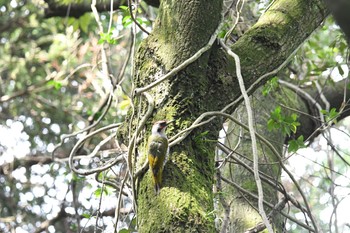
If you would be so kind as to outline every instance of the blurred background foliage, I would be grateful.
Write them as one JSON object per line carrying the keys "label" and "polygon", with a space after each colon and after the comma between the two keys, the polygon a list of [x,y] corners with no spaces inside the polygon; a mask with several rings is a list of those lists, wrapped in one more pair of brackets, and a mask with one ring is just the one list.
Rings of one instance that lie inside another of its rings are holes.
{"label": "blurred background foliage", "polygon": [[[111,46],[106,42],[99,43],[100,37],[96,22],[91,12],[84,13],[80,18],[66,17],[56,17],[46,18],[44,10],[48,5],[43,1],[0,1],[0,58],[0,163],[2,167],[0,171],[1,192],[0,231],[5,232],[16,229],[32,232],[48,219],[54,218],[65,208],[72,207],[73,190],[79,193],[84,188],[92,188],[98,190],[98,186],[88,186],[85,181],[72,175],[67,165],[66,160],[77,138],[71,138],[52,155],[55,146],[59,144],[63,136],[79,131],[95,122],[106,108],[106,103],[113,85],[130,51],[130,26],[124,27],[121,22],[126,12],[120,11],[113,15],[112,36],[118,38],[118,44]],[[123,121],[129,107],[129,100],[126,93],[130,92],[130,67],[127,66],[122,87],[113,91],[114,100],[108,112],[98,126],[99,127]],[[101,45],[104,46],[109,60],[111,77],[104,75],[101,71]],[[68,232],[77,224],[65,219],[66,224],[56,224],[56,232]],[[85,145],[84,150],[92,149],[107,135],[100,135],[100,137],[91,141]],[[109,12],[99,15],[107,32],[109,22]],[[112,140],[102,149],[109,149],[115,146]],[[79,210],[79,214],[92,207],[91,203]],[[75,210],[68,209],[68,213],[76,214]],[[92,197],[85,196],[85,203]],[[52,159],[58,162],[52,164]]]}
{"label": "blurred background foliage", "polygon": [[[49,3],[66,5],[77,1],[63,1],[59,2],[35,0],[0,0],[0,7],[0,179],[0,232],[40,232],[50,220],[48,232],[72,232],[84,226],[84,231],[107,231],[112,229],[117,195],[114,190],[96,182],[94,177],[81,178],[71,174],[67,164],[67,157],[74,144],[82,136],[72,137],[56,149],[63,136],[76,132],[94,123],[106,108],[106,102],[112,89],[114,98],[109,110],[98,125],[100,127],[115,123],[123,122],[130,105],[129,98],[131,87],[131,68],[130,63],[126,68],[121,85],[114,89],[123,66],[131,50],[131,20],[126,7],[117,8],[111,19],[108,11],[99,13],[104,31],[100,33],[94,15],[89,11],[78,17],[71,17],[68,10],[65,17],[48,17],[45,13]],[[329,18],[322,26],[300,49],[283,74],[302,85],[313,85],[316,80],[324,85],[330,85],[336,80],[348,77],[347,55],[348,48],[343,36],[333,19]],[[329,182],[327,172],[321,166],[327,163],[327,156],[307,158],[317,165],[308,167],[299,174],[301,183],[313,201],[314,210],[321,215],[327,206],[318,201],[328,186],[318,185]],[[238,37],[252,25],[269,2],[256,0],[247,2],[234,35]],[[139,22],[150,30],[157,10],[144,4],[139,9]],[[338,159],[333,164],[342,179],[349,183],[348,165]],[[100,174],[99,179],[113,178],[115,183],[120,182],[124,169],[121,165],[108,174]],[[234,7],[228,0],[226,19],[227,31],[235,18]],[[107,54],[110,76],[102,74],[101,45]],[[91,150],[108,135],[103,134],[85,144],[83,154]],[[119,227],[133,229],[132,217],[122,216]],[[101,161],[93,159],[81,160],[82,165],[94,166]],[[346,145],[338,145],[343,156],[348,156],[350,152]],[[135,40],[137,45],[146,35],[138,29]],[[116,147],[112,139],[102,149],[108,151]],[[294,225],[289,225],[290,232],[303,232]],[[327,150],[315,142],[313,147],[316,151]],[[341,131],[348,132],[349,124],[344,121]],[[329,222],[319,221],[327,229]],[[310,186],[308,182],[316,182]]]}

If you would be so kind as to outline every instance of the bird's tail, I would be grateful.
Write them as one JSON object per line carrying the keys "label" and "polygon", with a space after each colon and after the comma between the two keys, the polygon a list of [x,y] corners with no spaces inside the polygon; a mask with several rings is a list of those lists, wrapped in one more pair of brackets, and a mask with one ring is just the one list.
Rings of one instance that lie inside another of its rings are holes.
{"label": "bird's tail", "polygon": [[159,195],[161,187],[162,179],[162,170],[160,170],[156,172],[154,171],[152,171],[152,177],[154,188],[155,194],[158,195]]}
{"label": "bird's tail", "polygon": [[158,195],[159,195],[160,191],[160,184],[158,183],[154,185],[155,194]]}

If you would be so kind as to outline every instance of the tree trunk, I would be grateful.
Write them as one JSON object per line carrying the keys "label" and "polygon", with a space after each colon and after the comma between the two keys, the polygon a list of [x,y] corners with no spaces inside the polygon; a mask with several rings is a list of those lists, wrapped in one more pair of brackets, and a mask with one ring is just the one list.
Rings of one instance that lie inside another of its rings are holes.
{"label": "tree trunk", "polygon": [[[138,190],[138,223],[140,232],[214,232],[213,197],[212,192],[215,142],[220,128],[217,122],[206,129],[210,133],[204,136],[215,141],[206,141],[200,129],[190,135],[186,140],[170,149],[171,157],[165,167],[163,178],[163,183],[160,195],[155,196],[151,181],[149,171],[141,180]],[[162,1],[160,6],[159,13],[153,32],[140,46],[137,56],[135,77],[136,87],[141,87],[155,80],[165,74],[191,56],[207,43],[220,23],[221,1],[182,1]],[[174,126],[167,129],[171,137],[173,132],[183,129],[189,126],[199,114],[211,109],[218,109],[212,96],[206,95],[210,89],[210,80],[206,74],[208,70],[208,62],[210,53],[206,53],[195,62],[170,80],[163,83],[151,90],[150,93],[154,99],[156,108],[152,117],[153,121],[163,119],[175,119]],[[150,120],[146,131],[150,133],[151,120]],[[146,148],[146,136],[142,148]]]}

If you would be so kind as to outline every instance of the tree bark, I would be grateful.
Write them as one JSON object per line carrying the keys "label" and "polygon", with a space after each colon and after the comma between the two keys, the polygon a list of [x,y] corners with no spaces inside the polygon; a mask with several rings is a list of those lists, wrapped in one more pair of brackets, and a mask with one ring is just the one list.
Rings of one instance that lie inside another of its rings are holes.
{"label": "tree bark", "polygon": [[[209,132],[206,136],[201,135],[201,130],[192,133],[186,140],[170,149],[170,161],[166,164],[163,176],[163,187],[159,195],[155,197],[149,173],[141,179],[138,189],[138,223],[140,232],[214,232],[213,215],[213,198],[212,191],[215,141],[209,141],[204,138],[216,139],[220,128],[217,123],[205,129]],[[141,45],[137,55],[135,76],[136,86],[141,87],[155,80],[165,74],[191,56],[207,43],[219,24],[222,1],[173,1],[167,0],[160,3],[159,14],[153,32]],[[167,132],[171,136],[174,132],[188,127],[199,114],[210,109],[217,109],[214,97],[219,95],[208,96],[212,77],[207,77],[209,53],[206,53],[195,62],[169,81],[163,83],[150,91],[155,101],[156,111],[149,122],[162,119],[176,119],[173,128],[169,127]],[[146,148],[146,136],[141,148]],[[149,133],[151,124],[149,124],[147,129]]]}

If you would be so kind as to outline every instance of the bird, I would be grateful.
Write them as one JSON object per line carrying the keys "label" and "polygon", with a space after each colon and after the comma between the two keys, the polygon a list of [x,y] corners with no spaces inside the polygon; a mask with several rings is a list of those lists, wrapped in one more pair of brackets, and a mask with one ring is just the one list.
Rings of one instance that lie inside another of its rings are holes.
{"label": "bird", "polygon": [[167,137],[164,131],[171,121],[162,120],[154,123],[152,127],[151,135],[149,136],[148,143],[148,160],[152,178],[152,182],[154,187],[155,194],[158,195],[160,191],[162,180],[163,169],[166,162],[169,151],[169,145]]}

